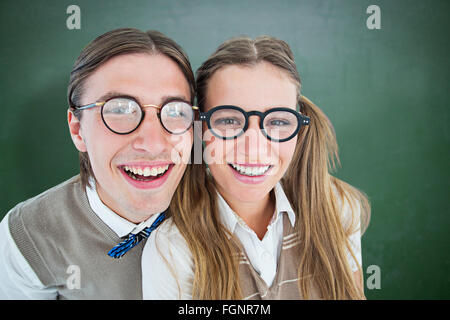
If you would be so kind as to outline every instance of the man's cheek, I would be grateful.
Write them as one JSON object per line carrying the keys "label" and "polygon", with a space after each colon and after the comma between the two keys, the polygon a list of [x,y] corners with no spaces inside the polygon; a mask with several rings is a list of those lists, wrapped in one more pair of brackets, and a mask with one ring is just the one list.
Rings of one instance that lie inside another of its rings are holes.
{"label": "man's cheek", "polygon": [[112,158],[109,153],[109,149],[105,149],[106,144],[93,145],[88,152],[91,163],[95,174],[100,175],[105,179],[109,178],[111,176],[112,164]]}
{"label": "man's cheek", "polygon": [[177,164],[188,164],[190,161],[190,156],[192,145],[192,135],[189,133],[181,135],[171,135],[170,142],[172,147],[171,154],[171,161]]}

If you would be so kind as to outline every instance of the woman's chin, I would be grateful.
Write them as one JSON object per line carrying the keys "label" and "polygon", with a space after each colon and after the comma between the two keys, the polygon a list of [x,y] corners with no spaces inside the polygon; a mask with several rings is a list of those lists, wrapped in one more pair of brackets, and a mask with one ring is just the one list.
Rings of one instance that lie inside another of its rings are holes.
{"label": "woman's chin", "polygon": [[230,197],[235,201],[246,202],[252,202],[264,200],[277,183],[279,179],[278,175],[273,173],[278,172],[278,166],[274,166],[274,167],[261,174],[248,174],[235,170],[234,166],[227,165],[225,170],[221,166],[220,171],[213,167],[211,169],[211,173],[216,182],[217,189],[223,197],[231,200]]}
{"label": "woman's chin", "polygon": [[269,186],[254,186],[256,185],[248,186],[244,186],[235,184],[237,185],[232,185],[228,186],[226,190],[219,188],[219,191],[224,198],[232,197],[233,200],[236,201],[249,203],[264,200],[273,188]]}

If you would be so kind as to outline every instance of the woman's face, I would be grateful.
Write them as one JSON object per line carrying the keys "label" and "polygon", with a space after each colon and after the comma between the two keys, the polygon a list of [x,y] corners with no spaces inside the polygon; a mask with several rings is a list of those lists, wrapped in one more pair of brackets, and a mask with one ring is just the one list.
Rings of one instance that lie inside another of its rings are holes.
{"label": "woman's face", "polygon": [[[212,135],[204,123],[204,139],[206,143],[205,154],[205,160],[216,183],[217,188],[225,199],[243,202],[254,202],[264,199],[285,173],[292,159],[298,136],[282,143],[270,141],[264,136],[259,127],[259,116],[250,116],[248,130],[236,139],[223,140]],[[208,83],[205,104],[205,112],[217,106],[226,105],[237,106],[248,112],[253,111],[263,112],[275,107],[285,107],[296,110],[296,86],[287,73],[267,62],[262,62],[250,67],[234,65],[225,67],[215,72]]]}

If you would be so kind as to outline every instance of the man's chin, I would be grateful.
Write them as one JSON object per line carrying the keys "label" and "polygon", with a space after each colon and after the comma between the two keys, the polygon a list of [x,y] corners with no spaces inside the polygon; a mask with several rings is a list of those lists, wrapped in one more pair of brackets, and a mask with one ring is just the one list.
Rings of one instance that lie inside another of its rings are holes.
{"label": "man's chin", "polygon": [[128,206],[130,213],[134,213],[134,215],[138,215],[142,217],[149,217],[154,214],[160,213],[164,211],[168,208],[170,203],[170,199],[167,201],[167,197],[161,198],[155,195],[155,197],[149,196],[144,199],[135,199],[135,201],[130,202],[128,199]]}
{"label": "man's chin", "polygon": [[120,216],[134,223],[139,223],[146,220],[152,216],[152,215],[160,213],[166,210],[169,206],[172,193],[169,194],[166,190],[150,191],[146,190],[134,190],[129,187],[119,193],[117,188],[115,194],[111,194],[113,198],[112,203],[107,203],[103,200],[103,202]]}
{"label": "man's chin", "polygon": [[[124,218],[135,223],[144,221],[153,215],[165,211],[168,207],[177,185],[176,181],[178,170],[170,170],[163,181],[160,181],[158,186],[143,187],[130,182],[131,177],[126,177],[122,173],[114,183],[109,182],[109,186],[108,190],[99,189],[99,194],[103,202],[111,209]],[[116,187],[111,187],[113,185]]]}

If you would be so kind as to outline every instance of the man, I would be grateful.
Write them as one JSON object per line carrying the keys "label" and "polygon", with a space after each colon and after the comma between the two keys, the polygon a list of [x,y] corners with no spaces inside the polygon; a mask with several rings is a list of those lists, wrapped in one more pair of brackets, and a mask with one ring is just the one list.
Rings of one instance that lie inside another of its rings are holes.
{"label": "man", "polygon": [[80,154],[80,174],[16,206],[5,216],[0,225],[0,298],[8,299],[142,299],[141,278],[141,264],[142,242],[164,219],[164,214],[185,170],[192,146],[192,124],[194,117],[194,78],[188,58],[175,42],[156,31],[143,32],[135,29],[117,29],[99,36],[82,51],[72,70],[68,90],[68,124],[71,137]]}

